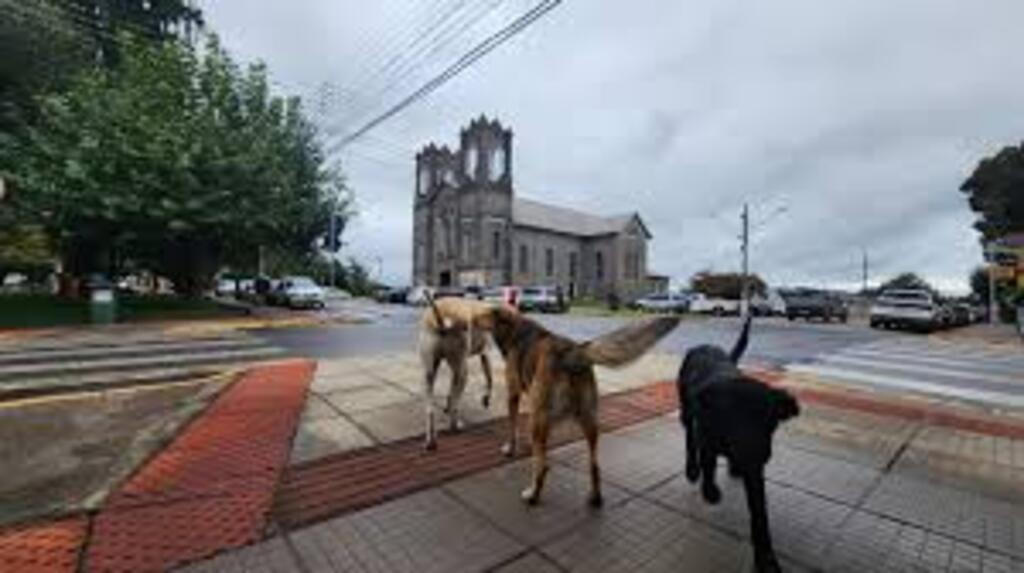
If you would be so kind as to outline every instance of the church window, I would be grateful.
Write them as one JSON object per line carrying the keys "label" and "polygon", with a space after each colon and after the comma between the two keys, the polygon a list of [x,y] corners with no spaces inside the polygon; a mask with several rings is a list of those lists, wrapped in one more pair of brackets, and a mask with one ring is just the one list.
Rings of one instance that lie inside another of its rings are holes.
{"label": "church window", "polygon": [[545,273],[547,277],[553,276],[554,272],[554,253],[552,248],[547,248],[545,251]]}
{"label": "church window", "polygon": [[528,248],[525,244],[519,246],[519,272],[525,274],[529,272],[529,253]]}

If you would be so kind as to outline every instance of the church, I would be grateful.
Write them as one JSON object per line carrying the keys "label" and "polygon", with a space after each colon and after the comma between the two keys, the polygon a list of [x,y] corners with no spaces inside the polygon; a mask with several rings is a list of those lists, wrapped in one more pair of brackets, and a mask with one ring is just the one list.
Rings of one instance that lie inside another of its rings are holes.
{"label": "church", "polygon": [[614,294],[627,301],[663,286],[664,277],[647,277],[648,245],[652,235],[637,212],[611,216],[596,215],[516,196],[514,185],[512,131],[482,116],[461,130],[457,149],[429,144],[416,155],[413,244],[413,280],[415,285],[440,286],[561,286],[570,297],[605,297]]}

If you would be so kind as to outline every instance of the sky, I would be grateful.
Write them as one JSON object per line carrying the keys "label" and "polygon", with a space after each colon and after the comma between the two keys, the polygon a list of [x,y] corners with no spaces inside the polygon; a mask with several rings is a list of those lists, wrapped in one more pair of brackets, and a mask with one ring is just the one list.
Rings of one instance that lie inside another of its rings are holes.
{"label": "sky", "polygon": [[961,184],[981,158],[1024,139],[1024,36],[1024,4],[1018,0],[887,0],[779,0],[770,4],[724,0],[567,0],[439,89],[353,143],[339,148],[338,141],[412,92],[483,39],[534,6],[541,0],[300,0],[293,2],[207,0],[200,2],[209,25],[240,61],[266,61],[279,93],[301,95],[355,196],[360,214],[346,231],[344,252],[365,263],[388,283],[409,283],[415,152],[429,142],[456,146],[459,129],[483,113],[514,130],[514,192],[525,197],[607,215],[637,210],[652,232],[649,271],[671,276],[680,285],[699,270],[732,271],[740,269],[740,213],[747,202],[751,212],[751,268],[773,285],[859,287],[866,252],[871,285],[904,271],[915,271],[946,292],[966,291],[968,272],[981,262],[981,251]]}

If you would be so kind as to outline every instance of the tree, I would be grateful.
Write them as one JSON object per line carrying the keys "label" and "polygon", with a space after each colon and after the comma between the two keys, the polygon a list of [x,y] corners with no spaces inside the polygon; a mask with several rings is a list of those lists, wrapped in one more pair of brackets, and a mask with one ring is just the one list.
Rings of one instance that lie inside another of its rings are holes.
{"label": "tree", "polygon": [[928,282],[916,274],[911,272],[906,272],[898,275],[881,284],[881,290],[890,289],[922,289],[937,295],[937,290]]}
{"label": "tree", "polygon": [[[739,273],[714,273],[710,271],[702,271],[695,274],[690,280],[690,286],[692,290],[702,293],[710,297],[733,299],[742,299],[743,274]],[[757,294],[764,295],[767,290],[767,285],[758,275],[752,274],[748,276],[751,294]]]}
{"label": "tree", "polygon": [[35,214],[71,273],[80,274],[96,270],[116,274],[124,260],[170,278],[178,292],[194,296],[202,291],[220,267],[254,265],[259,245],[270,245],[299,257],[314,252],[327,229],[330,211],[346,212],[350,201],[341,174],[327,166],[312,127],[303,116],[300,101],[270,95],[265,67],[258,64],[241,71],[213,35],[201,50],[184,42],[153,43],[122,34],[123,58],[115,68],[93,68],[77,78],[66,92],[48,96],[41,101],[39,120],[14,147],[13,180],[19,191],[15,197],[22,214]]}
{"label": "tree", "polygon": [[980,234],[983,242],[999,238],[1011,233],[1024,231],[1024,141],[1018,146],[1006,146],[995,155],[981,160],[973,172],[961,185],[960,190],[967,194],[970,207],[979,217],[973,226]]}

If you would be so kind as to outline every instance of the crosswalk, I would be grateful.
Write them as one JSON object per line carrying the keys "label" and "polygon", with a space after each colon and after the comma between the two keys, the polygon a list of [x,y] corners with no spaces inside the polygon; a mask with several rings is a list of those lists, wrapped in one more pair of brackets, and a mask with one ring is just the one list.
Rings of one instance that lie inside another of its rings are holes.
{"label": "crosswalk", "polygon": [[254,337],[239,332],[213,336],[186,337],[174,336],[153,336],[141,337],[111,336],[69,337],[52,340],[43,340],[0,348],[0,401],[44,394],[171,382],[211,375],[236,366],[284,357],[285,351]]}
{"label": "crosswalk", "polygon": [[995,406],[1024,408],[1024,349],[1009,347],[995,347],[965,342],[917,338],[893,337],[851,346],[838,351],[819,355],[809,362],[786,365],[787,372],[798,375],[808,375],[820,380],[878,389],[915,392],[942,398],[949,398]]}

